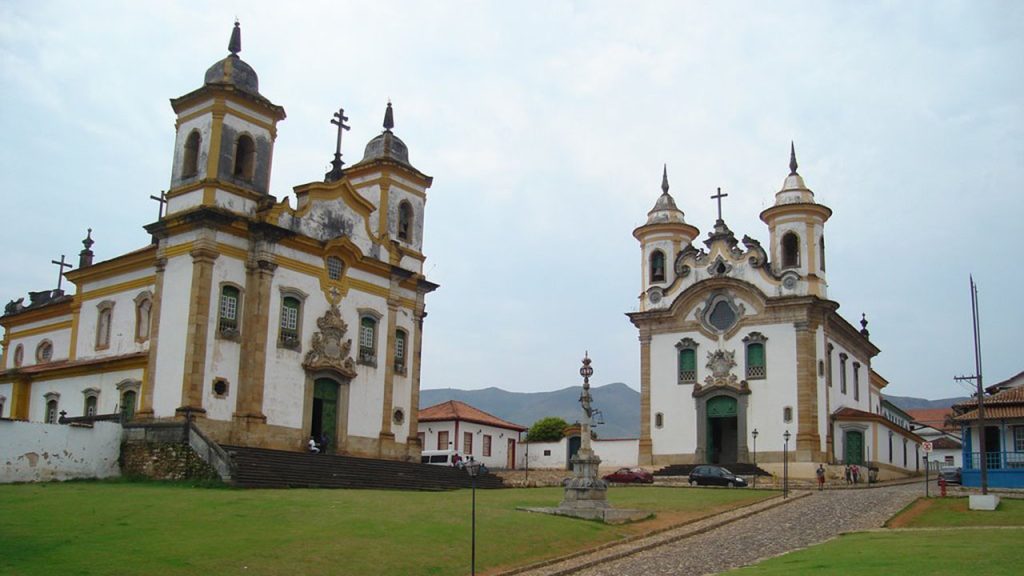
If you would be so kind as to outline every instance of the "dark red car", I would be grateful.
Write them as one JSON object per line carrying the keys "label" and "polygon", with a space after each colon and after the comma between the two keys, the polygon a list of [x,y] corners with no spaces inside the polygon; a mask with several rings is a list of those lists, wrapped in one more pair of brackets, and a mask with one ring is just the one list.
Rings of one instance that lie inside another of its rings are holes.
{"label": "dark red car", "polygon": [[623,483],[645,483],[649,484],[654,482],[653,474],[641,468],[621,468],[613,474],[604,475],[603,479],[610,482]]}

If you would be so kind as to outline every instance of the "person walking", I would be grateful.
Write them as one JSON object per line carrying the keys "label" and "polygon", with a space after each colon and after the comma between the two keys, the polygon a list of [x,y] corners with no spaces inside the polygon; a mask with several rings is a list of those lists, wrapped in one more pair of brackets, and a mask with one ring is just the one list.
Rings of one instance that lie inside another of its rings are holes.
{"label": "person walking", "polygon": [[851,484],[852,482],[852,473],[851,468],[849,464],[846,464],[844,469],[845,479],[845,480],[847,484]]}
{"label": "person walking", "polygon": [[818,490],[822,491],[824,486],[825,480],[825,470],[822,463],[820,464],[816,471],[816,475],[818,486]]}
{"label": "person walking", "polygon": [[856,485],[859,481],[859,468],[855,463],[851,468],[852,482]]}

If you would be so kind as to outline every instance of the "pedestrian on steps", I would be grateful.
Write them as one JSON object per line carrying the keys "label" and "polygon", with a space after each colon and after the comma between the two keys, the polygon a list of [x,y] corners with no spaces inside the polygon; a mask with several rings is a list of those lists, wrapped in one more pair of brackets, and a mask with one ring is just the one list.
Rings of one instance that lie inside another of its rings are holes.
{"label": "pedestrian on steps", "polygon": [[822,463],[820,464],[816,471],[816,474],[818,486],[818,490],[822,492],[825,481],[825,470]]}

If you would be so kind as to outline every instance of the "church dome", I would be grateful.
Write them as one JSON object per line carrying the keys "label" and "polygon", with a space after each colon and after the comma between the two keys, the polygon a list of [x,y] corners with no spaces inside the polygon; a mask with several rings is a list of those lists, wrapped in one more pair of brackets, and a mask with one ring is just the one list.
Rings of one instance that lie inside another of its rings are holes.
{"label": "church dome", "polygon": [[393,110],[390,100],[387,105],[383,126],[385,130],[379,135],[370,140],[366,145],[362,162],[378,159],[392,159],[409,165],[408,149],[405,143],[390,130],[394,127]]}
{"label": "church dome", "polygon": [[791,142],[790,174],[786,178],[781,189],[776,194],[776,205],[800,203],[814,203],[814,195],[812,191],[808,189],[803,179],[797,172],[798,166],[795,155],[795,147]]}
{"label": "church dome", "polygon": [[229,50],[231,54],[214,64],[206,71],[204,81],[205,85],[227,85],[254,95],[258,95],[258,77],[254,69],[237,55],[241,50],[240,25],[236,20],[229,44]]}

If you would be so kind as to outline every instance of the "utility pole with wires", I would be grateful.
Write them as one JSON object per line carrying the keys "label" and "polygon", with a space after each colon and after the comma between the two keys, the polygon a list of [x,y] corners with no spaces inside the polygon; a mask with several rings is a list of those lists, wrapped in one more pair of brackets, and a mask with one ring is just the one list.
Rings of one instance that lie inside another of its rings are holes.
{"label": "utility pole with wires", "polygon": [[978,405],[977,431],[980,466],[980,480],[982,495],[988,495],[987,458],[985,435],[985,415],[980,336],[978,306],[977,287],[971,274],[970,278],[975,356],[976,370],[975,375],[969,376],[958,376],[953,379],[959,381],[973,381],[976,385],[976,394]]}

